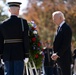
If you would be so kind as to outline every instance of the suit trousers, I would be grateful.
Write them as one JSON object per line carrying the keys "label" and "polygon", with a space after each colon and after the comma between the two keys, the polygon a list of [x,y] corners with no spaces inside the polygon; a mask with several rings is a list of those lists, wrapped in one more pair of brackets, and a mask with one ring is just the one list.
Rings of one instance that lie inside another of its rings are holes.
{"label": "suit trousers", "polygon": [[61,68],[62,72],[62,75],[71,75],[71,64],[67,63],[68,64],[59,64]]}
{"label": "suit trousers", "polygon": [[20,60],[21,61],[17,60],[19,61],[5,61],[4,64],[4,75],[23,75],[24,65],[24,61]]}

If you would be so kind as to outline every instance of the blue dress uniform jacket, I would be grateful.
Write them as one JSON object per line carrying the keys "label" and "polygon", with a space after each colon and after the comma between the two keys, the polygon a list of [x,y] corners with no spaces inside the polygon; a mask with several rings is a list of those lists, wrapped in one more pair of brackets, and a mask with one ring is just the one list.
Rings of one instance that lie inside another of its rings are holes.
{"label": "blue dress uniform jacket", "polygon": [[51,58],[52,53],[53,55],[53,50],[51,48],[48,48],[44,49],[44,57],[45,55],[44,62],[44,66],[49,67],[53,67],[54,62]]}
{"label": "blue dress uniform jacket", "polygon": [[[9,19],[3,22],[0,26],[0,55],[3,55],[3,60],[6,61],[18,60],[22,60],[27,56],[28,58],[29,54],[29,40],[28,33],[29,27],[26,20],[22,19],[23,20],[24,28],[24,32],[22,32],[21,18],[16,17],[18,16],[12,15]],[[11,41],[8,41],[9,40]]]}

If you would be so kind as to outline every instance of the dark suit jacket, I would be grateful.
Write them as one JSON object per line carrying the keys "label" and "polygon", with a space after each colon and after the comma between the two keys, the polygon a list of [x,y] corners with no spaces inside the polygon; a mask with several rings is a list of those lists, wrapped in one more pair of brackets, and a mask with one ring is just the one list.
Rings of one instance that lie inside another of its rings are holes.
{"label": "dark suit jacket", "polygon": [[[29,43],[28,32],[29,28],[26,20],[23,19],[24,28],[24,32],[22,32],[21,18],[17,18],[19,17],[12,15],[14,16],[12,16],[7,20],[3,22],[0,26],[0,54],[4,55],[3,56],[3,60],[5,61],[18,60],[23,60],[25,58],[25,54],[28,53],[29,53]],[[10,39],[22,39],[23,41],[24,42],[14,43],[5,43],[4,45],[4,40],[9,40]]]}
{"label": "dark suit jacket", "polygon": [[[69,69],[70,68],[70,65],[72,63],[72,54],[71,54],[71,40],[72,40],[72,31],[70,27],[65,22],[60,29],[57,35],[56,36],[53,44],[53,49],[55,53],[57,53],[60,58],[58,59],[58,62],[64,72],[65,71],[65,72],[67,71],[68,72],[71,70]],[[67,75],[69,75],[68,73]],[[63,75],[65,74],[66,75],[65,73]],[[68,69],[69,69],[69,70]],[[66,71],[65,70],[66,70]]]}

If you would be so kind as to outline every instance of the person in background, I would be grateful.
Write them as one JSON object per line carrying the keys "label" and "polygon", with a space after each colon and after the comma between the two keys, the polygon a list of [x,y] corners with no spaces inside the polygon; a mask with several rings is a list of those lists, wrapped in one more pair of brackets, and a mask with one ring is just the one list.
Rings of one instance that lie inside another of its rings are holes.
{"label": "person in background", "polygon": [[53,44],[54,55],[53,53],[51,57],[53,59],[51,60],[57,61],[57,62],[61,68],[62,72],[62,75],[71,75],[71,68],[72,58],[71,45],[72,35],[72,31],[69,25],[66,23],[64,15],[61,11],[55,11],[54,13],[53,11],[52,17],[54,22],[58,27],[55,37]]}
{"label": "person in background", "polygon": [[53,66],[54,62],[51,58],[52,53],[53,55],[53,51],[50,47],[50,44],[47,42],[46,41],[44,48],[43,47],[44,51],[43,49],[44,57],[44,67],[45,75],[53,75]]}
{"label": "person in background", "polygon": [[[2,58],[4,62],[4,75],[23,75],[24,65],[24,60],[26,57],[29,58],[29,40],[28,33],[29,27],[27,22],[28,21],[18,17],[21,3],[19,2],[9,2],[7,3],[9,7],[9,11],[11,14],[10,18],[6,20],[0,24],[0,56],[4,57]],[[23,24],[23,28],[22,30],[22,26]],[[23,30],[24,28],[24,32]]]}
{"label": "person in background", "polygon": [[0,75],[4,75],[4,65],[1,60],[0,58]]}
{"label": "person in background", "polygon": [[74,49],[74,50],[73,54],[74,52],[73,59],[74,62],[73,69],[74,67],[73,71],[74,75],[76,74],[76,49]]}

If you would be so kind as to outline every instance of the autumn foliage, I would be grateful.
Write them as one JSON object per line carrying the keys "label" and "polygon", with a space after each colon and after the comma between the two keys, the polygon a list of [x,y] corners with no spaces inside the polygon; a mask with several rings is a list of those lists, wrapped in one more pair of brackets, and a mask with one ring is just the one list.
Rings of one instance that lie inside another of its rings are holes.
{"label": "autumn foliage", "polygon": [[44,40],[48,41],[49,39],[51,42],[51,46],[53,41],[54,35],[54,33],[56,28],[54,24],[53,25],[52,17],[52,13],[57,10],[59,10],[63,12],[65,16],[67,23],[71,26],[73,33],[73,37],[72,42],[73,40],[72,44],[73,50],[76,46],[76,33],[75,35],[76,31],[76,1],[75,0],[70,3],[71,2],[63,2],[63,0],[29,0],[28,6],[27,9],[27,13],[23,13],[23,17],[27,19],[29,21],[34,20],[32,21],[36,21],[35,22],[38,27],[38,31],[40,35],[42,41],[46,41]]}

